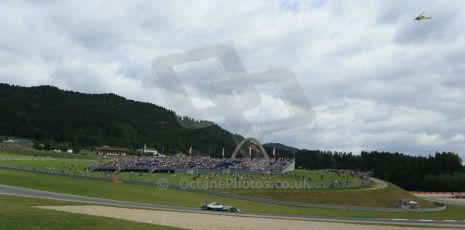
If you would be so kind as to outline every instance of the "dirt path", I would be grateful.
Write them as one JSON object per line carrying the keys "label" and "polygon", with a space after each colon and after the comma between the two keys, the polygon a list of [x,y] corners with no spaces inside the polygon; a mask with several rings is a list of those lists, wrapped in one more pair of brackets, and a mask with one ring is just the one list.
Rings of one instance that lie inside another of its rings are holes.
{"label": "dirt path", "polygon": [[383,189],[387,187],[387,183],[384,181],[379,179],[373,178],[370,179],[375,182],[376,185],[373,187],[368,188],[364,189],[360,189],[363,190],[374,190]]}
{"label": "dirt path", "polygon": [[271,230],[282,229],[316,229],[349,230],[353,229],[362,230],[404,230],[413,229],[417,230],[424,229],[438,230],[440,228],[419,228],[409,227],[387,226],[336,223],[298,220],[274,219],[250,217],[243,217],[220,215],[215,215],[195,213],[164,211],[134,209],[97,206],[41,206],[37,208],[40,208],[84,214],[108,217],[152,224],[157,224],[167,226],[189,229],[205,230],[218,229],[248,229],[252,230],[267,229]]}

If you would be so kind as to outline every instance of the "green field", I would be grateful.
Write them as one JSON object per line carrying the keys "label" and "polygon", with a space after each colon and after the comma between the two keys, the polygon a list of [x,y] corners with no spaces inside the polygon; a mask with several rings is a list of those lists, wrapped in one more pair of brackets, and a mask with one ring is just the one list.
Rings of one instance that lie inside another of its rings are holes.
{"label": "green field", "polygon": [[[148,182],[155,184],[160,180],[164,180],[170,185],[185,185],[186,183],[193,184],[198,186],[207,183],[212,183],[217,186],[223,184],[234,182],[221,188],[215,187],[208,187],[208,189],[213,189],[218,192],[234,193],[265,198],[312,203],[329,204],[335,204],[376,207],[393,207],[393,203],[401,199],[406,198],[412,199],[417,201],[424,207],[434,207],[432,203],[413,197],[408,193],[392,185],[386,189],[380,190],[370,190],[368,191],[362,190],[372,185],[363,182],[359,177],[343,176],[339,176],[334,173],[323,171],[295,170],[292,174],[286,175],[270,175],[270,176],[254,174],[255,175],[216,175],[212,177],[206,174],[198,175],[189,175],[184,173],[172,174],[158,174],[122,172],[115,175],[119,179]],[[108,178],[111,174],[103,172],[87,172],[83,169],[98,162],[98,160],[59,158],[37,157],[33,159],[29,157],[14,157],[16,158],[5,160],[7,159],[0,160],[0,166],[10,166],[27,169],[42,170],[68,174],[75,174],[97,176]],[[236,186],[249,183],[255,185],[266,182],[268,185],[285,182],[290,185],[290,189],[274,188],[247,187],[247,188]],[[343,187],[335,189],[327,187],[334,181],[338,181],[345,182]],[[308,187],[304,189],[295,189],[295,186],[302,186],[305,182]],[[38,180],[45,175],[36,176]],[[3,152],[4,155],[15,155],[7,153]],[[124,199],[124,197],[120,197],[116,199]],[[191,205],[197,206],[197,201],[196,203]],[[109,191],[108,194],[113,193]]]}
{"label": "green field", "polygon": [[96,162],[95,160],[68,159],[66,158],[49,158],[38,157],[33,159],[27,158],[29,159],[23,159],[19,158],[4,160],[0,160],[0,165],[5,166],[11,166],[29,168],[51,168],[59,170],[70,170],[68,169],[83,170],[87,166]]}
{"label": "green field", "polygon": [[110,229],[114,230],[139,229],[176,229],[168,227],[134,222],[104,217],[99,217],[87,215],[48,210],[35,208],[34,206],[55,205],[74,205],[75,203],[38,199],[19,197],[0,195],[0,229],[26,229],[31,230],[48,229],[46,230],[55,229],[59,230],[66,229]]}
{"label": "green field", "polygon": [[0,158],[7,157],[19,157],[23,158],[40,157],[64,158],[71,159],[81,159],[96,160],[102,157],[94,154],[86,153],[88,154],[79,154],[63,153],[48,151],[42,151],[30,149],[15,152],[3,150],[0,150]]}
{"label": "green field", "polygon": [[[224,190],[233,191],[234,188],[239,188],[245,182],[253,183],[255,185],[261,185],[263,189],[267,184],[269,189],[274,185],[281,185],[285,183],[291,188],[303,188],[304,185],[306,189],[327,189],[333,182],[338,181],[342,185],[336,189],[342,189],[368,187],[370,184],[362,181],[359,177],[350,177],[339,176],[334,173],[323,171],[296,170],[289,175],[271,175],[267,176],[256,174],[248,174],[226,175],[218,174],[211,177],[207,174],[197,175],[189,175],[185,173],[169,174],[159,174],[120,172],[115,176],[119,179],[134,180],[153,183],[162,179],[166,180],[172,185],[181,185],[180,180],[187,183],[196,182],[214,182],[216,185],[227,185],[218,190]],[[96,163],[100,160],[94,159],[78,158],[74,159],[70,158],[48,157],[33,157],[0,152],[4,156],[11,156],[7,159],[0,160],[0,166],[9,166],[27,169],[41,170],[45,170],[62,173],[69,173],[96,176],[108,176],[109,173],[99,172],[90,173],[85,171],[86,167]],[[211,189],[218,189],[218,186]],[[248,186],[247,189],[255,186]]]}
{"label": "green field", "polygon": [[463,213],[465,213],[465,207],[449,206],[445,211],[421,213],[411,212],[385,212],[345,210],[317,208],[303,208],[247,201],[221,197],[171,189],[162,189],[149,186],[125,184],[112,184],[108,182],[66,177],[62,176],[55,176],[32,173],[28,173],[9,170],[0,170],[0,183],[10,185],[71,194],[113,199],[148,203],[190,207],[199,207],[200,201],[217,201],[233,205],[240,208],[245,211],[254,212],[260,212],[281,214],[323,216],[352,217],[360,217],[373,218],[377,217],[396,218],[422,219],[426,218],[431,219],[463,219]]}
{"label": "green field", "polygon": [[312,191],[314,190],[279,190],[275,191],[265,190],[240,190],[234,191],[234,193],[262,198],[266,198],[289,201],[323,204],[329,204],[350,205],[370,207],[393,207],[395,202],[402,199],[411,199],[417,201],[422,207],[427,208],[438,207],[433,203],[413,196],[408,192],[403,190],[392,184],[389,184],[387,188],[376,190],[366,190],[362,189],[358,190],[337,190],[331,189]]}
{"label": "green field", "polygon": [[[207,183],[213,184],[209,188],[218,191],[226,191],[231,192],[237,190],[252,190],[256,189],[271,190],[275,190],[272,185],[287,183],[289,189],[302,188],[307,185],[306,189],[313,190],[328,190],[331,183],[335,181],[344,182],[342,187],[336,189],[340,190],[343,189],[370,187],[369,183],[363,184],[362,180],[358,177],[348,178],[334,174],[321,171],[296,170],[288,175],[271,175],[249,174],[232,174],[226,175],[218,174],[210,177],[208,174],[194,175],[189,175],[184,173],[172,174],[163,174],[135,173],[125,172],[116,174],[117,178],[142,181],[147,182],[155,182],[164,179],[173,185],[192,184],[196,185],[197,183],[200,185]],[[248,183],[249,187],[243,187]]]}
{"label": "green field", "polygon": [[29,154],[25,154],[17,153],[10,152],[0,151],[0,157],[22,157],[29,156]]}
{"label": "green field", "polygon": [[[465,207],[449,206],[446,211],[421,213],[409,212],[378,212],[315,208],[305,208],[271,204],[234,199],[175,189],[163,189],[152,186],[128,184],[124,183],[113,184],[109,181],[102,181],[62,176],[48,175],[39,173],[23,172],[12,170],[0,170],[0,184],[10,185],[56,192],[95,197],[148,203],[190,207],[198,207],[201,201],[217,201],[236,206],[245,211],[284,214],[349,217],[362,217],[373,218],[377,217],[396,218],[463,219],[463,214]],[[361,180],[357,177],[352,178],[337,176],[336,174],[323,171],[314,171],[296,170],[293,174],[285,176],[279,175],[272,176],[254,175],[217,175],[212,179],[205,175],[198,177],[195,181],[226,181],[239,176],[242,181],[287,181],[292,183],[310,179],[315,184],[328,183],[335,180],[350,180],[350,187],[335,189],[324,188],[300,189],[235,189],[229,188],[217,191],[229,193],[236,193],[244,195],[283,200],[312,203],[348,205],[375,207],[393,207],[393,203],[401,199],[410,199],[418,201],[424,207],[435,207],[433,203],[413,196],[409,193],[391,184],[387,188],[376,190],[367,190],[370,185],[361,186]],[[0,158],[7,156],[16,159],[0,160],[0,165],[28,168],[49,169],[66,173],[77,173],[107,177],[109,173],[88,173],[83,170],[86,166],[99,162],[95,158],[91,160],[87,157],[68,158],[63,158],[57,155],[52,158],[42,156],[31,159],[30,155],[0,152]],[[171,184],[177,184],[182,179],[193,182],[193,175],[181,174],[162,174],[132,173],[126,172],[117,174],[117,179],[136,180],[156,183],[159,179],[164,179]]]}

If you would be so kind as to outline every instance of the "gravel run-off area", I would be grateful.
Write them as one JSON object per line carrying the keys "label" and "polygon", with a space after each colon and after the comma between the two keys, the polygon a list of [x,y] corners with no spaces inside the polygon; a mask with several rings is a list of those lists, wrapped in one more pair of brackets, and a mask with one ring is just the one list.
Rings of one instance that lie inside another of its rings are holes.
{"label": "gravel run-off area", "polygon": [[216,229],[267,229],[271,230],[278,229],[316,229],[349,230],[353,229],[362,230],[399,230],[416,229],[414,230],[427,229],[437,230],[440,228],[424,228],[406,227],[379,225],[349,224],[313,221],[277,219],[267,218],[243,217],[224,215],[220,215],[197,213],[149,210],[122,208],[90,205],[88,206],[41,206],[35,208],[40,208],[84,214],[114,218],[145,223],[189,229],[207,230]]}

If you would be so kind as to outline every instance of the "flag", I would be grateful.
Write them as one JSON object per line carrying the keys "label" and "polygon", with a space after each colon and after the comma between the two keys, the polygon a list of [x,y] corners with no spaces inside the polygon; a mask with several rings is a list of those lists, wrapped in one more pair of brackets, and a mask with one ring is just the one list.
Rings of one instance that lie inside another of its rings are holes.
{"label": "flag", "polygon": [[272,153],[273,157],[276,157],[276,149],[274,146]]}
{"label": "flag", "polygon": [[225,155],[225,150],[223,146],[222,152],[222,156],[224,159]]}
{"label": "flag", "polygon": [[191,145],[188,151],[188,154],[192,156],[192,147]]}

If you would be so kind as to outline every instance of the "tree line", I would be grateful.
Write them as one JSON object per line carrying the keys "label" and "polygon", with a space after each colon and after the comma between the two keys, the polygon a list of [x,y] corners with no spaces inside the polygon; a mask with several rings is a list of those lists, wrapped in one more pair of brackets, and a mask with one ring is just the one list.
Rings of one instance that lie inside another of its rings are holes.
{"label": "tree line", "polygon": [[[450,152],[437,152],[433,155],[427,156],[413,156],[400,153],[396,153],[373,151],[370,152],[364,151],[357,155],[351,153],[313,150],[298,150],[295,154],[297,168],[312,169],[350,169],[371,172],[373,177],[389,181],[405,189],[415,191],[465,191],[465,168],[462,164],[462,160],[457,154]],[[289,156],[295,153],[286,152],[282,155]]]}

